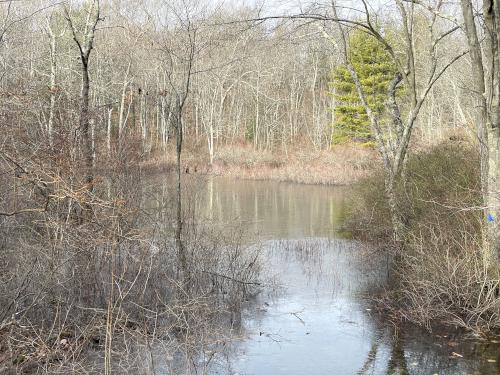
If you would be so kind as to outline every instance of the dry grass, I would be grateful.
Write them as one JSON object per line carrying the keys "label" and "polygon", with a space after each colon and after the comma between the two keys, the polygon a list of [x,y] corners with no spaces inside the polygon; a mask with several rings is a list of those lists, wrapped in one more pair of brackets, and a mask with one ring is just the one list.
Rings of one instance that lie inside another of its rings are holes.
{"label": "dry grass", "polygon": [[[213,165],[208,164],[208,157],[195,147],[187,147],[183,155],[184,168],[187,173],[198,173],[229,177],[237,179],[270,180],[308,184],[337,185],[349,185],[370,174],[374,166],[378,164],[378,156],[375,150],[355,144],[335,146],[332,150],[311,150],[309,146],[289,148],[286,152],[282,150],[272,152],[267,150],[255,150],[252,145],[240,144],[232,146],[221,146],[217,149],[217,153]],[[168,171],[172,169],[175,161],[173,151],[144,163],[145,168],[160,168]]]}

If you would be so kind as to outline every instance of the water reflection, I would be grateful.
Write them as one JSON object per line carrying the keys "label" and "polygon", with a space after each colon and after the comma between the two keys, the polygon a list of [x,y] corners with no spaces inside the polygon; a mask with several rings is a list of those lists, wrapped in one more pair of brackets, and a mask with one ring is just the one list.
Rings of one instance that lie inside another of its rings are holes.
{"label": "water reflection", "polygon": [[[367,263],[362,244],[337,237],[344,216],[346,189],[268,182],[213,179],[198,183],[188,197],[186,206],[198,217],[203,217],[210,223],[232,228],[242,226],[255,235],[252,240],[264,243],[266,263],[264,273],[267,283],[273,286],[246,302],[242,312],[241,326],[223,334],[227,338],[223,345],[215,345],[196,358],[198,373],[252,375],[311,374],[500,374],[500,347],[498,343],[484,342],[464,337],[462,332],[447,330],[430,334],[416,328],[403,325],[394,326],[384,314],[377,314],[365,303],[364,296],[385,281],[385,260]],[[165,204],[168,189],[154,199],[157,204]]]}
{"label": "water reflection", "polygon": [[197,200],[197,213],[211,221],[226,224],[239,223],[262,238],[284,238],[323,237],[333,235],[342,222],[343,212],[344,192],[339,188],[334,189],[324,186],[300,185],[262,181],[252,181],[217,179],[209,179],[206,184],[198,193]]}
{"label": "water reflection", "polygon": [[239,374],[402,374],[498,374],[499,344],[489,344],[464,339],[462,331],[430,334],[414,327],[390,324],[383,315],[373,313],[363,302],[363,297],[376,280],[384,277],[386,271],[380,266],[377,271],[367,274],[359,244],[348,240],[315,238],[298,240],[272,240],[265,243],[269,265],[267,272],[276,274],[285,287],[281,293],[262,294],[255,303],[248,306],[244,323],[247,339],[238,344],[238,349],[232,358],[232,369]]}

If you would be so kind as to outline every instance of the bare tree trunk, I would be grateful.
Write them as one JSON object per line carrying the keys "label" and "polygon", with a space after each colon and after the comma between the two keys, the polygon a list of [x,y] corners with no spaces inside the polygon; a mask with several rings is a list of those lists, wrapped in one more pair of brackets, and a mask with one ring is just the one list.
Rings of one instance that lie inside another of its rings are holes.
{"label": "bare tree trunk", "polygon": [[406,233],[406,228],[399,205],[399,198],[397,190],[401,175],[393,176],[392,173],[386,173],[384,183],[385,181],[385,192],[387,199],[389,207],[393,232],[394,241],[398,244],[400,244],[404,241]]}
{"label": "bare tree trunk", "polygon": [[130,70],[131,62],[129,62],[125,75],[122,87],[122,92],[121,96],[119,112],[118,131],[118,154],[121,154],[123,133],[126,121],[128,116],[128,111],[125,117],[125,105],[128,83],[128,77]]}
{"label": "bare tree trunk", "polygon": [[311,123],[313,130],[313,143],[316,148],[321,148],[321,135],[319,127],[319,122],[317,116],[316,117],[317,111],[317,100],[316,96],[317,92],[316,88],[318,77],[318,58],[314,58],[313,73],[313,78],[311,84],[311,94],[312,104]]}
{"label": "bare tree trunk", "polygon": [[[177,195],[176,204],[176,225],[175,238],[178,256],[182,272],[183,272],[184,285],[186,289],[189,289],[188,284],[188,269],[187,258],[182,240],[183,226],[182,203],[182,183],[181,179],[182,173],[182,166],[181,159],[183,142],[182,115],[178,110],[173,117],[175,122],[176,138],[176,167],[177,187],[176,191]],[[178,104],[175,109],[179,109]]]}
{"label": "bare tree trunk", "polygon": [[108,110],[106,136],[106,142],[108,157],[112,156],[111,155],[111,136],[112,120],[112,116],[113,108],[111,105]]}
{"label": "bare tree trunk", "polygon": [[146,98],[142,90],[140,90],[139,95],[139,120],[141,132],[141,153],[145,155],[148,151],[147,140],[147,103]]}
{"label": "bare tree trunk", "polygon": [[500,0],[484,0],[483,7],[484,18],[487,65],[486,93],[489,116],[489,123],[487,124],[488,140],[488,178],[487,204],[490,211],[487,218],[488,226],[488,235],[490,243],[491,252],[497,259],[500,258]]}
{"label": "bare tree trunk", "polygon": [[82,58],[82,70],[83,78],[81,98],[80,121],[79,125],[84,144],[84,154],[86,170],[86,180],[88,191],[92,192],[94,188],[93,161],[93,155],[92,140],[90,128],[89,113],[89,101],[90,83],[88,61],[88,56],[86,59]]}
{"label": "bare tree trunk", "polygon": [[260,79],[259,74],[258,72],[257,79],[256,89],[255,100],[255,116],[253,133],[254,141],[254,148],[256,149],[258,148],[259,134],[260,120],[259,113],[260,115],[259,104],[259,87]]}
{"label": "bare tree trunk", "polygon": [[485,15],[485,42],[484,61],[477,32],[473,6],[471,0],[462,0],[461,3],[465,30],[468,42],[472,67],[472,72],[477,111],[476,119],[478,130],[478,137],[480,144],[481,174],[481,182],[485,212],[486,229],[484,235],[484,245],[485,261],[488,265],[493,255],[498,256],[500,245],[499,223],[500,201],[499,163],[500,141],[500,92],[499,80],[500,68],[499,63],[498,30],[500,15],[499,5],[492,0],[485,0],[483,4]]}
{"label": "bare tree trunk", "polygon": [[49,22],[48,28],[49,34],[51,40],[50,47],[51,68],[50,81],[50,96],[49,113],[48,120],[47,129],[49,144],[52,148],[53,144],[53,132],[54,114],[56,99],[57,89],[56,85],[57,73],[57,65],[56,36],[52,30]]}

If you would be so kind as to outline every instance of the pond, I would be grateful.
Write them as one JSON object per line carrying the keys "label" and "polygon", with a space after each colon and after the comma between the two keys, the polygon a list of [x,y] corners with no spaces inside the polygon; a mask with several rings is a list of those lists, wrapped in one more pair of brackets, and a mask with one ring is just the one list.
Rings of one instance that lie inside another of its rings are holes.
{"label": "pond", "polygon": [[255,235],[253,240],[264,247],[264,276],[271,287],[264,288],[260,294],[245,304],[242,314],[241,328],[236,336],[241,337],[232,343],[228,354],[219,359],[219,366],[212,366],[213,373],[246,375],[313,374],[500,374],[500,347],[498,343],[481,341],[468,336],[459,330],[443,329],[430,333],[416,327],[394,326],[388,318],[372,311],[365,297],[385,283],[386,268],[385,262],[365,259],[366,246],[354,240],[344,239],[339,233],[344,215],[349,188],[302,185],[274,182],[232,180],[216,178],[206,181],[197,194],[196,209],[199,215],[222,226],[241,225]]}

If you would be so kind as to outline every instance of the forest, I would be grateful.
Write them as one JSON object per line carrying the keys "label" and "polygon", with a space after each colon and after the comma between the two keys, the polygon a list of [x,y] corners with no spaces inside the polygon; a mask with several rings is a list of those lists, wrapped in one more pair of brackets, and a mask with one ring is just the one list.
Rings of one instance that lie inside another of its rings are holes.
{"label": "forest", "polygon": [[[115,0],[0,0],[0,373],[13,374],[271,374],[333,373],[346,374],[500,374],[500,0],[341,0],[321,1]],[[340,355],[337,363],[320,354],[325,345]],[[301,362],[291,342],[311,351]],[[309,369],[300,366],[315,356]],[[359,338],[353,345],[346,331]],[[349,319],[338,314],[349,309]]]}

